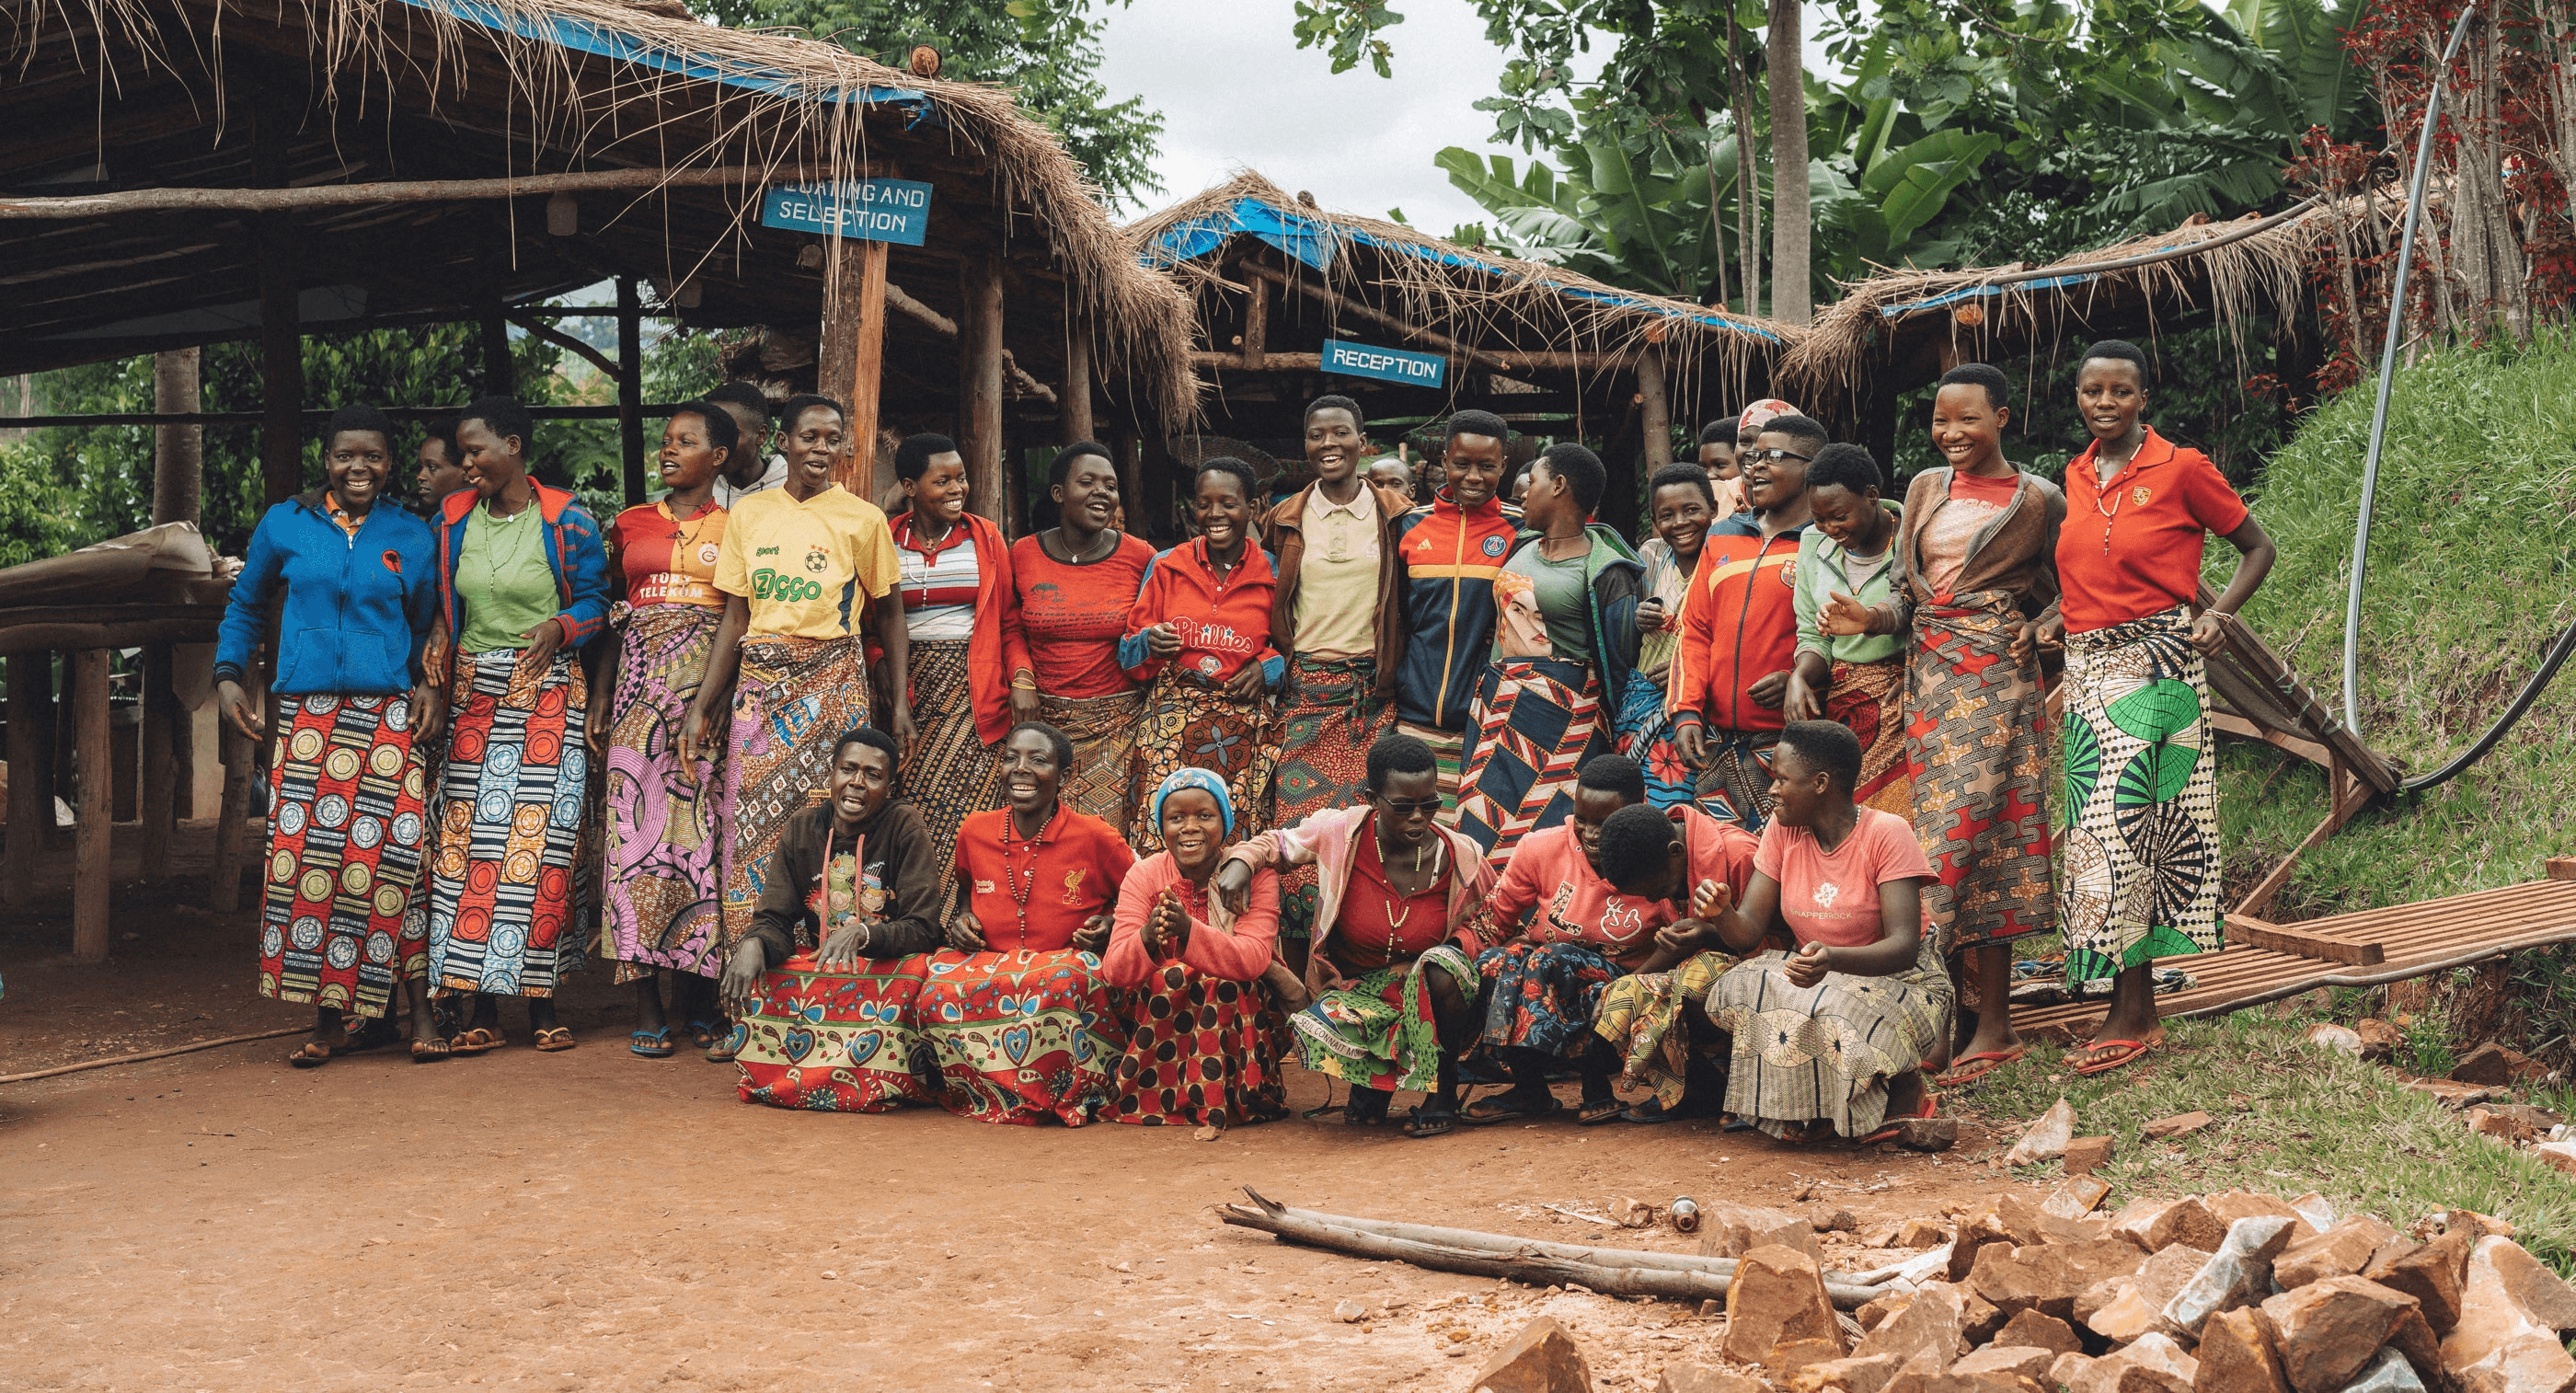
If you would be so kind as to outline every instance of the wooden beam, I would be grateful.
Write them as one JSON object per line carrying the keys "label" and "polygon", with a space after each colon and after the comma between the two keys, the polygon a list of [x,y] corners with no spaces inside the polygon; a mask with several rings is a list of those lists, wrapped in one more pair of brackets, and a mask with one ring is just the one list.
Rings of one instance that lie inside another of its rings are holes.
{"label": "wooden beam", "polygon": [[2331,768],[2333,761],[2331,752],[2322,744],[2260,726],[2230,711],[2212,710],[2205,714],[2209,724],[2221,732],[2266,743],[2324,768]]}
{"label": "wooden beam", "polygon": [[970,508],[998,524],[1008,516],[1004,467],[1003,400],[1003,307],[999,254],[986,251],[967,256],[961,266],[960,283],[962,306],[959,329],[957,440],[967,468]]}
{"label": "wooden beam", "polygon": [[[268,419],[266,411],[198,412],[187,413],[119,412],[0,417],[0,430],[59,427],[78,428],[143,425],[147,426],[264,425]],[[528,406],[524,408],[534,420],[614,420],[620,415],[616,405]],[[457,414],[466,403],[442,406],[381,408],[384,414],[395,421],[423,422]],[[647,403],[639,414],[648,419],[668,418],[683,403]],[[301,426],[321,425],[333,412],[317,409],[295,413]]]}
{"label": "wooden beam", "polygon": [[2576,881],[2576,856],[2548,858],[2544,863],[2544,875],[2546,879],[2564,881]]}
{"label": "wooden beam", "polygon": [[2380,965],[2385,960],[2385,948],[2378,942],[2358,943],[2323,937],[2238,914],[2224,915],[2224,936],[2227,941],[2306,958],[2360,966]]}
{"label": "wooden beam", "polygon": [[1670,405],[1662,355],[1659,348],[1650,345],[1637,359],[1636,371],[1642,416],[1643,458],[1648,474],[1673,462]]}
{"label": "wooden beam", "polygon": [[84,649],[72,655],[77,670],[76,743],[78,805],[75,810],[74,910],[73,957],[81,963],[102,963],[108,956],[110,937],[109,908],[114,769],[109,722],[108,675],[110,653],[104,649]]}
{"label": "wooden beam", "polygon": [[818,391],[845,406],[844,454],[836,470],[837,481],[856,496],[873,500],[880,484],[874,462],[883,394],[885,327],[894,291],[886,282],[890,251],[887,243],[844,238],[838,242],[828,276],[817,353]]}
{"label": "wooden beam", "polygon": [[[1634,355],[1564,352],[1519,353],[1501,361],[1508,365],[1494,369],[1516,376],[1542,371],[1619,372],[1629,370],[1635,361]],[[1264,371],[1272,373],[1312,373],[1322,370],[1321,353],[1266,351],[1262,365],[1256,370],[1239,353],[1198,350],[1191,355],[1194,367],[1236,371]]]}
{"label": "wooden beam", "polygon": [[[201,520],[203,483],[202,428],[171,424],[155,428],[153,518],[155,525],[179,520],[195,524]],[[195,413],[201,408],[201,349],[189,348],[158,353],[154,360],[154,406],[156,413]]]}
{"label": "wooden beam", "polygon": [[[362,204],[397,203],[441,203],[599,190],[638,190],[742,186],[747,193],[769,184],[829,177],[816,169],[799,166],[727,166],[701,169],[642,168],[497,178],[419,181],[385,181],[290,188],[274,186],[243,189],[173,188],[40,198],[0,198],[0,220],[53,220],[174,211],[232,211],[271,213]],[[840,177],[866,178],[866,167]]]}
{"label": "wooden beam", "polygon": [[[263,410],[261,448],[264,503],[272,507],[299,492],[302,482],[300,322],[299,286],[291,241],[293,229],[284,218],[271,213],[257,221],[257,277],[260,305]],[[288,180],[288,126],[293,118],[282,101],[263,87],[254,104],[254,181],[278,192]]]}
{"label": "wooden beam", "polygon": [[1250,281],[1246,303],[1245,331],[1240,340],[1241,357],[1248,370],[1261,371],[1265,365],[1270,298],[1274,282],[1265,277],[1255,276]]}
{"label": "wooden beam", "polygon": [[2369,785],[2348,775],[2339,758],[2331,766],[2328,773],[2330,809],[2326,817],[2229,912],[2236,916],[2251,918],[2261,915],[2293,873],[2304,853],[2318,846],[2347,823],[2351,816],[2365,806],[2374,794]]}
{"label": "wooden beam", "polygon": [[1065,371],[1059,402],[1059,433],[1061,443],[1067,445],[1094,439],[1091,326],[1087,319],[1068,311],[1066,318]]}
{"label": "wooden beam", "polygon": [[[612,382],[618,381],[622,373],[622,364],[581,339],[565,333],[540,320],[507,311],[501,318],[508,323],[517,324],[529,334],[586,360]],[[487,382],[494,365],[487,357],[486,370]],[[506,344],[506,332],[502,336]]]}
{"label": "wooden beam", "polygon": [[[634,277],[622,276],[616,280],[618,351],[610,376],[617,386],[622,492],[628,506],[644,503],[647,487],[644,438],[642,424],[643,389],[641,379],[641,299]],[[532,320],[520,320],[534,332],[552,336],[552,328]]]}
{"label": "wooden beam", "polygon": [[6,856],[0,859],[0,901],[23,907],[34,897],[35,869],[41,861],[47,833],[53,826],[50,733],[44,711],[52,702],[52,655],[49,650],[8,654],[7,755],[10,772]]}
{"label": "wooden beam", "polygon": [[[900,286],[891,283],[885,286],[885,301],[889,308],[903,313],[946,337],[955,338],[960,332],[957,322],[911,295]],[[1003,369],[1024,395],[1035,396],[1054,404],[1059,404],[1055,390],[1020,367],[1011,351],[1006,346],[1002,352]]]}

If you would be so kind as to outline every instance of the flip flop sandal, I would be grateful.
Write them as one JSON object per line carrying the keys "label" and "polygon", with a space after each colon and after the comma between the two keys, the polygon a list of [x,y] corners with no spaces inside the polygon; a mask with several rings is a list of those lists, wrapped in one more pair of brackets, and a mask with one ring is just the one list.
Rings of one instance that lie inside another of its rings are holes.
{"label": "flip flop sandal", "polygon": [[453,1047],[447,1039],[434,1036],[412,1040],[410,1050],[412,1060],[415,1064],[441,1062],[452,1057]]}
{"label": "flip flop sandal", "polygon": [[1563,1104],[1551,1094],[1543,1094],[1544,1106],[1528,1106],[1517,1102],[1507,1092],[1478,1100],[1456,1115],[1459,1122],[1473,1126],[1488,1125],[1520,1118],[1536,1119],[1550,1115],[1562,1108]]}
{"label": "flip flop sandal", "polygon": [[1401,1135],[1411,1139],[1426,1139],[1449,1134],[1461,1119],[1461,1113],[1426,1103],[1411,1110],[1410,1120],[1400,1128]]}
{"label": "flip flop sandal", "polygon": [[1634,1124],[1651,1125],[1667,1123],[1679,1120],[1682,1115],[1680,1109],[1664,1107],[1659,1100],[1650,1099],[1626,1109],[1622,1115],[1624,1121]]}
{"label": "flip flop sandal", "polygon": [[667,1024],[653,1031],[639,1030],[633,1031],[630,1036],[630,1052],[641,1057],[657,1059],[672,1057],[676,1052],[676,1047],[670,1040],[671,1031]]}
{"label": "flip flop sandal", "polygon": [[692,1047],[701,1050],[710,1049],[725,1032],[724,1023],[716,1020],[692,1019],[686,1023]]}
{"label": "flip flop sandal", "polygon": [[733,1062],[739,1051],[747,1045],[748,1035],[747,1025],[735,1022],[727,1034],[706,1050],[704,1057],[708,1062],[719,1063]]}
{"label": "flip flop sandal", "polygon": [[287,1061],[293,1067],[300,1069],[316,1068],[326,1064],[337,1051],[327,1042],[309,1040],[288,1056]]}
{"label": "flip flop sandal", "polygon": [[577,1043],[570,1028],[559,1026],[537,1030],[534,1034],[534,1047],[541,1052],[558,1052],[571,1050],[576,1047]]}
{"label": "flip flop sandal", "polygon": [[2082,1076],[2097,1075],[2127,1066],[2146,1056],[2157,1042],[2129,1039],[2094,1040],[2074,1057],[2080,1059],[2106,1049],[2122,1049],[2125,1051],[2111,1058],[2076,1064],[2075,1072]]}
{"label": "flip flop sandal", "polygon": [[352,1054],[380,1048],[400,1042],[402,1038],[398,1027],[387,1018],[375,1018],[367,1021],[351,1036],[339,1052]]}
{"label": "flip flop sandal", "polygon": [[[1888,1119],[1885,1125],[1857,1141],[1855,1145],[1868,1146],[1891,1140],[1900,1134],[1899,1119]],[[1927,1091],[1917,1110],[1904,1116],[1910,1118],[1927,1119],[1937,1116],[1938,1093]]]}
{"label": "flip flop sandal", "polygon": [[466,1056],[478,1055],[506,1047],[506,1038],[498,1029],[478,1026],[469,1028],[449,1041],[453,1054]]}
{"label": "flip flop sandal", "polygon": [[1624,1119],[1628,1106],[1621,1100],[1614,1096],[1595,1100],[1585,1100],[1580,1106],[1577,1119],[1578,1124],[1584,1126],[1598,1126]]}
{"label": "flip flop sandal", "polygon": [[[1973,1053],[1954,1060],[1952,1069],[1935,1077],[1934,1082],[1940,1088],[1956,1088],[1980,1079],[2000,1068],[2026,1057],[2029,1051],[2027,1046],[2018,1046],[2010,1050]],[[1982,1069],[1967,1067],[1983,1063]]]}

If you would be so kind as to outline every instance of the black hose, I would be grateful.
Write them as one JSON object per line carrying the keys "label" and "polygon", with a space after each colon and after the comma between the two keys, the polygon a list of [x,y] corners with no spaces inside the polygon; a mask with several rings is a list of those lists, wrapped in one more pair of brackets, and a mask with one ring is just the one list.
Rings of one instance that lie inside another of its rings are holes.
{"label": "black hose", "polygon": [[2572,623],[2557,639],[2538,668],[2498,719],[2470,746],[2441,767],[2425,775],[2404,781],[2399,788],[2402,793],[2418,792],[2444,783],[2482,758],[2529,709],[2576,647],[2576,623]]}

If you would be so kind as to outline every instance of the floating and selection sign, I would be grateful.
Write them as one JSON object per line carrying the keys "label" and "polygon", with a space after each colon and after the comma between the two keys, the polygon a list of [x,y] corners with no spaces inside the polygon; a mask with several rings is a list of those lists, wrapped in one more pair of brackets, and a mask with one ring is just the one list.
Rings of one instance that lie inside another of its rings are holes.
{"label": "floating and selection sign", "polygon": [[1323,346],[1321,368],[1325,372],[1435,388],[1443,385],[1446,363],[1443,356],[1328,339]]}
{"label": "floating and selection sign", "polygon": [[925,243],[933,187],[927,183],[890,179],[872,179],[838,183],[827,181],[770,187],[763,200],[761,223],[766,227],[867,240],[917,246]]}

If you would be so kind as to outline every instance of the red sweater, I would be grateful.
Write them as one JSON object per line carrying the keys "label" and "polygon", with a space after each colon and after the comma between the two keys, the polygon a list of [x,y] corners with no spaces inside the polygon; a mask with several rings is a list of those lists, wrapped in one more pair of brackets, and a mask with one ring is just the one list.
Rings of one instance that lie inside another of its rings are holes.
{"label": "red sweater", "polygon": [[[1028,663],[1025,651],[1013,652],[1019,634],[1018,593],[1013,574],[1010,547],[994,523],[970,511],[961,520],[975,547],[978,573],[974,628],[968,651],[968,671],[978,740],[989,747],[1002,739],[1013,723],[1009,703],[1009,674]],[[891,529],[897,546],[917,548],[911,538],[911,513],[897,517]]]}
{"label": "red sweater", "polygon": [[1266,553],[1249,543],[1233,572],[1221,583],[1207,561],[1205,540],[1195,540],[1157,555],[1128,614],[1126,635],[1121,642],[1121,661],[1139,682],[1150,682],[1167,664],[1151,657],[1142,633],[1168,620],[1177,630],[1183,646],[1174,662],[1206,687],[1222,687],[1248,663],[1262,663],[1266,681],[1275,686],[1284,663],[1270,642],[1270,625],[1276,580]]}
{"label": "red sweater", "polygon": [[1721,522],[1708,534],[1681,613],[1681,634],[1668,679],[1668,705],[1674,716],[1693,715],[1715,730],[1779,731],[1785,723],[1781,707],[1764,707],[1752,699],[1748,689],[1763,676],[1791,668],[1796,644],[1795,581],[1799,545],[1804,529],[1787,529],[1765,540],[1754,523]]}

